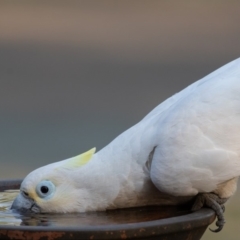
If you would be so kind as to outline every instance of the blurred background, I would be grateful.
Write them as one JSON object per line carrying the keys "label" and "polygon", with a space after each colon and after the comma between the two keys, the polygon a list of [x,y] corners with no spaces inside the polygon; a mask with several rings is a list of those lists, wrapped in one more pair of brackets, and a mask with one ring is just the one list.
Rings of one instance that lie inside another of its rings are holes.
{"label": "blurred background", "polygon": [[[189,1],[118,0],[112,1],[99,0],[73,1],[19,1],[0,1],[0,173],[0,179],[23,178],[29,171],[46,164],[74,156],[95,146],[100,149],[122,132],[136,123],[163,100],[216,69],[240,56],[240,1]],[[221,233],[216,235],[208,231],[202,239],[239,239],[240,210],[237,205],[240,194],[236,194],[227,207],[226,216],[227,224]]]}

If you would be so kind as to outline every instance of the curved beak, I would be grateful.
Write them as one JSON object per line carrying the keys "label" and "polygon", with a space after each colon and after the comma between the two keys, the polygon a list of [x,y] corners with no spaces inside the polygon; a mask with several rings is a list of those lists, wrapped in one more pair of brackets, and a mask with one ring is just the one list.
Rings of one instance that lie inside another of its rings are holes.
{"label": "curved beak", "polygon": [[19,193],[17,197],[15,199],[12,204],[11,209],[16,210],[22,212],[33,212],[37,213],[41,212],[41,210],[39,206],[35,203],[33,199],[25,197],[22,193]]}

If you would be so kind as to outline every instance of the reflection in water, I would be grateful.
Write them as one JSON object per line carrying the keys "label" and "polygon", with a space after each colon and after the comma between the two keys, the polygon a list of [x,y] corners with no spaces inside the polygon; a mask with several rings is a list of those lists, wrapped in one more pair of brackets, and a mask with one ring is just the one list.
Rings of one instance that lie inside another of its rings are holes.
{"label": "reflection in water", "polygon": [[19,190],[7,190],[3,192],[0,192],[0,211],[3,211],[7,209],[11,206],[12,202],[18,194],[19,192]]}
{"label": "reflection in water", "polygon": [[18,195],[19,191],[20,190],[7,190],[3,192],[0,192],[0,225],[12,225],[19,226],[21,223],[20,214],[16,213],[12,213],[12,212],[10,209],[12,203],[16,196]]}
{"label": "reflection in water", "polygon": [[146,207],[126,209],[121,209],[102,212],[76,213],[70,214],[33,214],[23,215],[14,211],[10,210],[12,202],[18,193],[18,190],[9,190],[4,192],[0,192],[0,225],[30,226],[45,226],[68,227],[80,226],[84,227],[89,226],[106,225],[126,223],[135,223],[140,222],[149,221],[177,216],[185,214],[189,212],[187,207],[168,207],[164,206],[160,207]]}

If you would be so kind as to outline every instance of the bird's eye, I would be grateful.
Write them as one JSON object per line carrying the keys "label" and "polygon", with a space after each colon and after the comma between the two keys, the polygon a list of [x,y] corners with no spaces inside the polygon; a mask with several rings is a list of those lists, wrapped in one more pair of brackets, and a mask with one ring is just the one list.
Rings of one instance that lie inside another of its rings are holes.
{"label": "bird's eye", "polygon": [[25,195],[27,198],[29,195],[26,191],[22,191],[23,195]]}
{"label": "bird's eye", "polygon": [[39,183],[38,184],[36,188],[36,191],[39,197],[44,198],[48,197],[49,199],[52,196],[55,191],[55,186],[52,182],[48,180],[44,180]]}
{"label": "bird's eye", "polygon": [[47,186],[41,186],[40,191],[41,189],[41,193],[46,194],[48,193],[49,189]]}

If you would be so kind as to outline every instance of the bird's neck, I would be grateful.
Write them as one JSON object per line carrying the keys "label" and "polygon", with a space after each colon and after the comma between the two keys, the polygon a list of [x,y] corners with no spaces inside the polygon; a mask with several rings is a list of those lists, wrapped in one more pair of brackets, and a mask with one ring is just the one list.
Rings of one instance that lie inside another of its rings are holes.
{"label": "bird's neck", "polygon": [[95,199],[94,204],[91,204],[91,210],[101,210],[121,208],[142,206],[151,205],[164,205],[175,204],[186,201],[184,198],[174,198],[161,192],[155,187],[150,178],[150,174],[146,164],[150,153],[155,146],[153,133],[155,133],[152,122],[148,123],[140,122],[116,138],[108,145],[94,155],[92,160],[88,164],[88,171],[89,185],[87,189],[91,189],[91,199]]}
{"label": "bird's neck", "polygon": [[161,196],[156,188],[151,181],[149,172],[145,165],[145,164],[152,149],[147,138],[144,139],[145,143],[140,135],[142,129],[140,125],[135,125],[112,141],[112,142],[100,151],[94,156],[94,161],[98,162],[99,167],[98,171],[102,173],[99,176],[98,183],[103,181],[105,188],[110,189],[112,194],[103,196],[107,198],[108,206],[105,208],[115,208],[132,207],[158,204]]}

